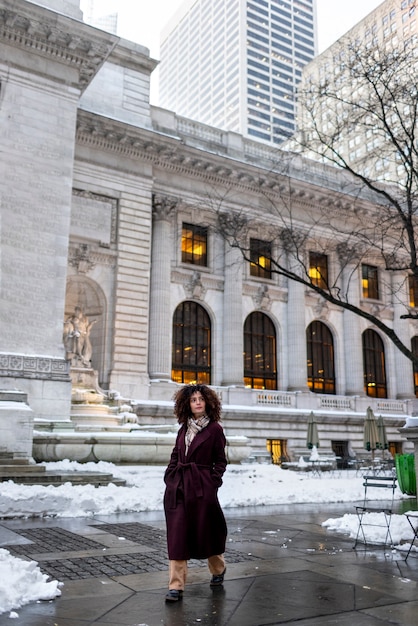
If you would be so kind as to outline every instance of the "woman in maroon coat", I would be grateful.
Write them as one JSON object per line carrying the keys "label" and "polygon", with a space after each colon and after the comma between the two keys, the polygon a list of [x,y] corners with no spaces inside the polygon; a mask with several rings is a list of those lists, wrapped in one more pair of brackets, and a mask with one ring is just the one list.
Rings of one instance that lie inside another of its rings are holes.
{"label": "woman in maroon coat", "polygon": [[224,557],[227,529],[225,520],[217,495],[227,463],[225,452],[226,440],[220,422],[221,405],[217,394],[206,385],[185,385],[176,393],[174,411],[181,426],[164,477],[166,488],[164,498],[164,507],[166,519],[169,563],[169,590],[166,596],[166,601],[175,601],[180,600],[185,587],[187,572],[187,561],[192,558],[199,559],[208,559],[209,572],[213,575],[209,584],[213,587],[222,585],[226,569]]}

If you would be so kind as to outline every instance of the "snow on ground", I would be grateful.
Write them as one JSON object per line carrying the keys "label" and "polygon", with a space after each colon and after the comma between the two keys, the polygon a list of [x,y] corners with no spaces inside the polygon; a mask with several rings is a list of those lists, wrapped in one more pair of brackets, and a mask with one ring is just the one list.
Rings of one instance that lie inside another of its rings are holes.
{"label": "snow on ground", "polygon": [[[123,467],[104,462],[81,464],[69,460],[56,463],[45,463],[47,470],[101,471],[126,480],[126,487],[112,485],[97,487],[91,485],[73,486],[69,482],[60,486],[28,486],[15,484],[11,481],[0,483],[0,518],[19,518],[52,516],[61,517],[92,517],[124,512],[141,512],[162,510],[164,487],[163,477],[165,466],[135,466]],[[304,503],[332,503],[357,502],[362,500],[364,491],[362,478],[353,472],[341,471],[331,475],[313,476],[309,473],[286,470],[270,464],[229,465],[224,476],[224,483],[219,492],[219,498],[223,508]],[[17,617],[15,610],[29,602],[42,599],[51,599],[60,595],[60,582],[48,581],[34,561],[26,561],[13,557],[6,550],[0,549],[0,614],[9,611],[10,618]],[[391,533],[396,549],[406,550],[410,547],[411,529],[404,515],[393,515],[391,523]],[[326,520],[322,525],[332,531],[340,532],[355,539],[358,523],[356,514],[346,514],[340,518]],[[385,543],[385,528],[374,526],[372,535],[368,534],[368,540],[374,543]],[[398,490],[394,496],[398,499],[405,496]],[[381,499],[387,499],[386,493],[378,493]]]}
{"label": "snow on ground", "polygon": [[36,561],[25,561],[12,556],[7,550],[0,549],[0,614],[4,612],[10,611],[9,617],[14,618],[19,616],[14,610],[30,602],[40,600],[51,600],[62,594],[59,588],[62,584],[57,581],[48,581],[48,576],[41,573]]}

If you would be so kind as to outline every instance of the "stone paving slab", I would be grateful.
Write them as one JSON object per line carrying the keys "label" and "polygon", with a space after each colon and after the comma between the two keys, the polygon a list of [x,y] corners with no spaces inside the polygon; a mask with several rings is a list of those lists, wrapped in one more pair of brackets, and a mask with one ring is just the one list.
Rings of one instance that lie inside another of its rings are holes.
{"label": "stone paving slab", "polygon": [[380,547],[353,549],[353,541],[343,535],[329,531],[320,525],[324,520],[347,513],[347,505],[286,505],[282,507],[257,507],[225,510],[229,530],[226,557],[227,571],[224,587],[213,590],[208,585],[210,577],[205,561],[190,561],[188,581],[182,602],[172,604],[164,603],[167,581],[167,561],[164,518],[161,512],[107,516],[86,519],[0,520],[0,545],[23,558],[35,559],[44,573],[64,582],[61,597],[49,602],[31,603],[17,610],[19,617],[11,620],[7,614],[0,615],[0,626],[153,626],[273,626],[292,624],[299,626],[385,626],[418,626],[418,555],[412,553],[406,563],[403,554]]}

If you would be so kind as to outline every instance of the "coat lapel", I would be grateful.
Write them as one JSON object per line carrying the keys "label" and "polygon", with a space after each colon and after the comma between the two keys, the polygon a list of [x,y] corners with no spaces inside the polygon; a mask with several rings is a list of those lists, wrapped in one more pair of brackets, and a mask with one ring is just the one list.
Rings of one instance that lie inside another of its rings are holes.
{"label": "coat lapel", "polygon": [[190,445],[187,457],[189,461],[191,457],[201,444],[203,443],[210,437],[209,424],[205,428],[196,435]]}

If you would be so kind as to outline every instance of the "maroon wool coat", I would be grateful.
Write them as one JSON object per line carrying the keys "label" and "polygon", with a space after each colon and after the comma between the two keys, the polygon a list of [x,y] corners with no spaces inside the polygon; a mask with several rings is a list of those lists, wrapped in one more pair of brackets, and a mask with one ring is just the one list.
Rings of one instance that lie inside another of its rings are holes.
{"label": "maroon wool coat", "polygon": [[179,431],[164,478],[166,485],[164,500],[164,507],[166,519],[168,555],[170,560],[204,559],[214,555],[224,554],[227,532],[226,522],[217,495],[227,463],[225,452],[226,442],[222,426],[217,422],[211,421],[203,430],[196,434],[185,457],[185,435],[187,427],[184,423]]}

